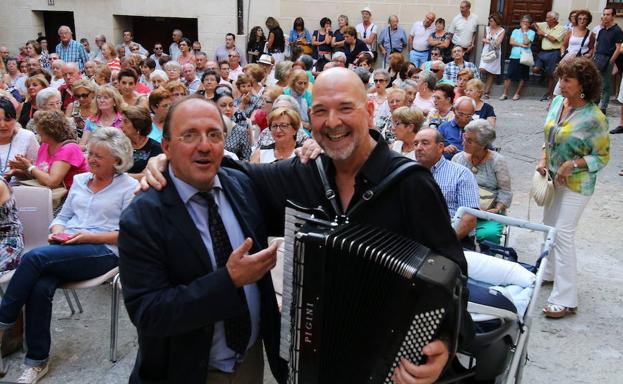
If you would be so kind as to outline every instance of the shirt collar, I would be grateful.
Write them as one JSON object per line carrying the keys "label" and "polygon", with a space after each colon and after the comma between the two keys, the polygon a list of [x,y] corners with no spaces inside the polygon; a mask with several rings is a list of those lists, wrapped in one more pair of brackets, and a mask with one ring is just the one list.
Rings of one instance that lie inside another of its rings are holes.
{"label": "shirt collar", "polygon": [[431,173],[433,174],[443,166],[448,160],[442,155],[440,159],[431,169]]}
{"label": "shirt collar", "polygon": [[[194,197],[200,190],[182,180],[175,176],[174,171],[169,163],[169,174],[174,185],[181,199],[184,203],[186,205],[190,199]],[[214,175],[213,184],[212,189],[221,190],[222,188],[218,175]]]}

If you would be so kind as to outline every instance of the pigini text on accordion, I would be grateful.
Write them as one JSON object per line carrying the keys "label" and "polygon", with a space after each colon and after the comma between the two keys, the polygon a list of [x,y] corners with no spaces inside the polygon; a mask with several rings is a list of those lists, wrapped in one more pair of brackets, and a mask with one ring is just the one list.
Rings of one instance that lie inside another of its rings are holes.
{"label": "pigini text on accordion", "polygon": [[402,356],[417,364],[423,361],[422,348],[437,336],[447,314],[458,311],[462,276],[456,263],[409,239],[382,229],[356,224],[340,224],[320,219],[310,211],[287,207],[286,212],[283,295],[280,356],[289,362],[289,383],[390,383],[392,374]]}

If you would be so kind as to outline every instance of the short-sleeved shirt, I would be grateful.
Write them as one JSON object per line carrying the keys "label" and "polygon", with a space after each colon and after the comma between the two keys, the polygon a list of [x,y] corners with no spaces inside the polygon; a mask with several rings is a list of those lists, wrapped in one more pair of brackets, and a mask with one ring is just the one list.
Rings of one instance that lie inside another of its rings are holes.
{"label": "short-sleeved shirt", "polygon": [[[334,42],[340,42],[344,41],[344,36],[340,29],[336,29],[333,34],[334,40]],[[334,52],[338,52],[339,51],[344,52],[344,48],[343,46],[341,47],[336,47],[334,48]]]}
{"label": "short-sleeved shirt", "polygon": [[360,53],[363,52],[368,51],[368,46],[362,41],[364,40],[356,39],[355,48],[351,51],[350,45],[346,44],[344,46],[344,52],[347,58],[346,66],[347,65],[352,64]]}
{"label": "short-sleeved shirt", "polygon": [[[378,29],[376,24],[372,23],[365,28],[362,22],[355,27],[359,37],[363,40],[367,39],[371,34],[376,33],[378,34]],[[375,52],[377,48],[377,42],[376,40],[371,44],[366,44],[369,51]]]}
{"label": "short-sleeved shirt", "polygon": [[450,217],[453,217],[459,207],[463,206],[472,208],[479,209],[479,190],[477,182],[472,172],[467,168],[460,164],[451,162],[442,156],[438,162],[431,168],[431,172],[435,180],[439,186],[447,204]]}
{"label": "short-sleeved shirt", "polygon": [[615,24],[609,28],[602,28],[599,32],[597,36],[596,53],[607,55],[609,58],[613,55],[616,48],[616,44],[623,42],[623,33],[618,25]]}
{"label": "short-sleeved shirt", "polygon": [[[459,151],[463,151],[463,129],[458,126],[455,119],[454,120],[444,123],[437,128],[444,138],[444,146],[454,145]],[[448,154],[444,153],[444,155],[447,159],[451,159],[454,154]]]}
{"label": "short-sleeved shirt", "polygon": [[63,43],[59,43],[56,47],[55,51],[58,55],[60,59],[66,62],[73,62],[77,64],[81,73],[84,69],[84,65],[88,60],[88,56],[83,46],[79,43],[72,39],[65,46]]}
{"label": "short-sleeved shirt", "polygon": [[545,38],[542,39],[541,46],[542,50],[559,50],[561,47],[563,39],[566,33],[566,29],[560,23],[552,28],[549,27],[546,22],[536,23],[544,33],[556,38],[557,42],[551,42],[549,39]]}
{"label": "short-sleeved shirt", "polygon": [[133,150],[133,165],[127,172],[131,174],[134,173],[139,173],[143,171],[146,166],[148,161],[150,158],[160,154],[163,152],[160,143],[150,138],[143,147]]}
{"label": "short-sleeved shirt", "polygon": [[49,155],[48,150],[49,148],[47,143],[42,143],[39,149],[36,162],[35,163],[36,167],[49,174],[51,168],[54,162],[59,161],[63,161],[69,164],[70,168],[64,177],[63,181],[67,189],[70,189],[73,183],[74,176],[88,171],[87,163],[84,155],[79,145],[75,143],[68,143],[60,147],[53,155]]}
{"label": "short-sleeved shirt", "polygon": [[418,51],[425,51],[429,49],[428,40],[431,34],[435,32],[435,27],[432,23],[428,28],[424,28],[423,21],[418,21],[413,24],[409,34],[413,39],[412,45],[411,49]]}
{"label": "short-sleeved shirt", "polygon": [[398,26],[397,29],[390,32],[390,28],[389,26],[382,29],[378,37],[378,43],[381,44],[386,51],[386,61],[389,61],[389,56],[392,52],[392,50],[397,50],[401,52],[408,42],[406,34],[402,27]]}
{"label": "short-sleeved shirt", "polygon": [[475,79],[480,79],[480,72],[476,66],[476,65],[468,61],[464,61],[462,66],[457,65],[454,61],[452,61],[446,64],[445,69],[444,76],[453,83],[457,83],[458,77],[458,73],[463,69],[468,69],[472,71]]}
{"label": "short-sleeved shirt", "polygon": [[477,29],[477,15],[470,13],[467,19],[460,14],[456,15],[453,19],[448,30],[448,32],[453,34],[452,41],[453,45],[458,45],[464,48],[467,48],[471,45],[473,36]]}
{"label": "short-sleeved shirt", "polygon": [[[524,39],[524,35],[527,34],[528,39],[531,45],[534,40],[536,33],[530,29],[525,33],[519,28],[516,29],[511,32],[511,38],[515,40],[515,41],[519,43],[523,43]],[[509,58],[512,59],[520,59],[522,50],[530,50],[530,48],[524,48],[517,46],[513,46]]]}
{"label": "short-sleeved shirt", "polygon": [[474,120],[479,119],[486,119],[489,117],[496,117],[493,106],[485,102],[480,110],[475,111],[473,118]]}

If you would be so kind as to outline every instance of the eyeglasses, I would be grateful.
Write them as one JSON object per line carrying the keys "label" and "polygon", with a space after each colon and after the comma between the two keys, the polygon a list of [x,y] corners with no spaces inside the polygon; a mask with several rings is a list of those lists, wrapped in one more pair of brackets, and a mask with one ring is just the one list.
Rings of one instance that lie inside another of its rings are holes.
{"label": "eyeglasses", "polygon": [[393,125],[396,126],[403,125],[407,125],[407,124],[401,121],[393,121]]}
{"label": "eyeglasses", "polygon": [[273,124],[269,127],[274,130],[279,130],[284,131],[288,128],[292,126],[291,125],[290,123],[286,123],[282,124]]}
{"label": "eyeglasses", "polygon": [[431,68],[430,71],[434,73],[437,73],[441,70],[438,68]]}
{"label": "eyeglasses", "polygon": [[383,83],[388,81],[385,79],[374,79],[374,83]]}
{"label": "eyeglasses", "polygon": [[219,129],[213,129],[204,134],[197,131],[188,131],[177,137],[175,139],[185,144],[196,144],[202,141],[203,138],[205,137],[209,143],[217,144],[223,141],[224,137],[223,131]]}
{"label": "eyeglasses", "polygon": [[455,115],[464,118],[469,118],[473,116],[475,114],[473,113],[467,113],[456,111],[455,110]]}
{"label": "eyeglasses", "polygon": [[54,102],[49,102],[44,105],[49,108],[54,107],[58,107],[62,105],[62,103],[61,101],[58,101]]}
{"label": "eyeglasses", "polygon": [[88,92],[86,93],[79,94],[77,93],[73,95],[78,99],[84,99],[89,97],[90,96],[90,92]]}

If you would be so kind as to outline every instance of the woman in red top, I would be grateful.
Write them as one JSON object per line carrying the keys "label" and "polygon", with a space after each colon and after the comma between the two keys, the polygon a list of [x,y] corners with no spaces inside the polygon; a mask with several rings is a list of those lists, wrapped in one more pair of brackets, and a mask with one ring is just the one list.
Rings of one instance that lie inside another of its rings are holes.
{"label": "woman in red top", "polygon": [[119,71],[121,67],[119,58],[117,56],[117,52],[115,48],[112,43],[108,42],[102,46],[102,54],[107,65],[111,71]]}

